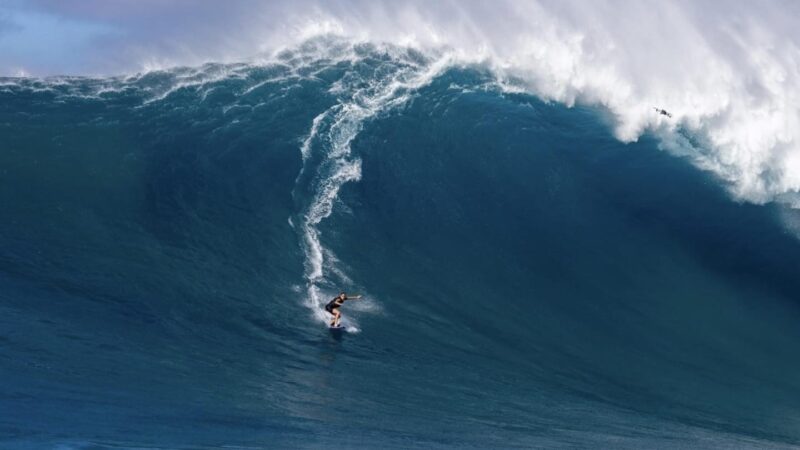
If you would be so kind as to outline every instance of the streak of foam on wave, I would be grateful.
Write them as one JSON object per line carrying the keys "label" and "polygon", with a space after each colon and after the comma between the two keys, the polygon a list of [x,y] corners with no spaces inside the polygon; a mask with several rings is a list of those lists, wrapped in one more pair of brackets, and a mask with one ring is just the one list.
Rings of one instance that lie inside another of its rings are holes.
{"label": "streak of foam on wave", "polygon": [[[359,180],[361,176],[361,159],[352,156],[351,144],[363,127],[364,123],[383,111],[396,107],[407,101],[414,90],[427,84],[450,63],[449,58],[443,57],[425,65],[393,57],[391,63],[395,65],[387,76],[378,75],[376,79],[364,80],[353,71],[348,73],[331,89],[331,93],[341,95],[338,103],[315,117],[308,134],[300,145],[303,166],[297,180],[301,180],[304,173],[314,170],[312,199],[301,213],[302,245],[306,260],[305,276],[307,283],[307,305],[317,320],[324,321],[328,318],[322,307],[326,294],[335,291],[337,285],[351,285],[352,281],[343,269],[335,254],[323,246],[319,224],[332,214],[341,188],[346,183]],[[311,155],[316,151],[321,157],[321,161],[311,168]],[[353,77],[352,81],[357,87],[366,81],[366,87],[349,88],[346,77]],[[351,318],[343,324],[356,330],[356,325]]]}

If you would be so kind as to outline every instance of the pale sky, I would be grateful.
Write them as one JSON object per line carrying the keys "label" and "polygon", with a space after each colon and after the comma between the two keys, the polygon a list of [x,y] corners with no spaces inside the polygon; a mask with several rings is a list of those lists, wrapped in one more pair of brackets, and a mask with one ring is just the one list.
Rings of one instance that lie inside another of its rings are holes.
{"label": "pale sky", "polygon": [[280,22],[282,4],[239,0],[212,1],[205,0],[0,0],[0,76],[23,74],[38,76],[68,74],[112,74],[141,70],[150,65],[191,65],[213,60],[226,60],[247,57],[262,50],[269,36],[264,27],[272,29]]}
{"label": "pale sky", "polygon": [[[700,1],[678,0],[640,1],[580,0],[501,0],[490,2],[471,0],[408,1],[358,0],[269,0],[0,0],[0,75],[115,74],[173,65],[194,65],[210,61],[223,62],[243,59],[299,40],[312,30],[330,30],[357,37],[473,47],[489,46],[495,52],[506,43],[556,18],[565,25],[590,35],[593,30],[609,36],[618,28],[613,45],[629,47],[630,63],[638,65],[637,58],[652,64],[645,55],[649,50],[637,45],[648,32],[658,33],[666,60],[673,56],[667,51],[671,41],[686,41],[687,35],[724,53],[737,45],[730,39],[731,29],[756,24],[763,34],[773,33],[794,44],[800,42],[800,1]],[[757,35],[742,39],[759,39]]]}

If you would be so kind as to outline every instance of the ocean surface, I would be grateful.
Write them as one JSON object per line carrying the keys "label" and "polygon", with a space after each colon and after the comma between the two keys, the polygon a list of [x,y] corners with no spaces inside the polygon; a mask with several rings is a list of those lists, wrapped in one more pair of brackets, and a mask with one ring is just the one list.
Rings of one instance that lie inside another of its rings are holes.
{"label": "ocean surface", "polygon": [[[800,240],[790,225],[798,213],[774,202],[760,205],[735,200],[721,179],[662,146],[662,139],[648,132],[630,144],[614,138],[611,113],[600,108],[543,101],[482,65],[459,64],[407,48],[316,38],[260,64],[210,64],[107,78],[0,78],[0,448],[8,449],[405,448],[782,448],[800,446]],[[341,290],[365,296],[342,307],[347,332],[330,333],[322,306]]]}

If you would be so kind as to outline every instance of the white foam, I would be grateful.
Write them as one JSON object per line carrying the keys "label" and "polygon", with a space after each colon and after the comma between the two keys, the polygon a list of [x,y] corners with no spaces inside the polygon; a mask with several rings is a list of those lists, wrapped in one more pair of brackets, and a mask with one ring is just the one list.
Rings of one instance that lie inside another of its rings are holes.
{"label": "white foam", "polygon": [[329,111],[327,110],[318,115],[313,119],[311,128],[309,133],[303,141],[301,147],[301,156],[304,163],[309,157],[311,150],[311,145],[313,140],[317,135],[319,131],[320,124],[324,118],[328,116]]}
{"label": "white foam", "polygon": [[[171,83],[161,92],[159,92],[144,102],[145,105],[163,100],[172,94],[182,89],[195,88],[202,88],[209,84],[212,84],[239,74],[224,67],[220,70],[205,70],[197,69],[188,74],[182,74],[178,73],[175,77],[176,82]],[[205,91],[201,98],[204,100],[207,93]]]}
{"label": "white foam", "polygon": [[305,216],[303,226],[308,253],[307,252],[309,269],[307,273],[307,277],[311,283],[318,281],[323,277],[323,249],[319,238],[320,232],[317,227],[321,221],[331,215],[334,202],[342,185],[349,181],[354,181],[360,179],[361,173],[360,159],[351,162],[337,161],[338,170],[328,177],[320,181],[317,192]]}

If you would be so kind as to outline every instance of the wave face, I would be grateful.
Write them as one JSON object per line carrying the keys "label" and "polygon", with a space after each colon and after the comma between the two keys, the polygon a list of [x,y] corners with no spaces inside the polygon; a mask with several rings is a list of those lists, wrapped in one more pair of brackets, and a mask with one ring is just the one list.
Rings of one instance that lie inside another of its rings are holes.
{"label": "wave face", "polygon": [[[137,2],[118,4],[113,8],[53,1],[0,5],[0,52],[4,57],[0,75],[119,74],[168,67],[272,58],[267,53],[283,48],[292,48],[309,38],[329,34],[370,42],[386,42],[448,52],[463,63],[480,63],[492,67],[496,74],[540,98],[569,105],[580,103],[607,109],[610,124],[619,140],[634,141],[644,134],[658,134],[665,149],[691,158],[694,164],[715,174],[735,198],[757,204],[776,202],[800,209],[800,28],[800,3],[783,1],[739,2],[732,8],[686,0],[664,0],[638,5],[612,0],[590,2],[575,0],[498,0],[488,3],[466,1],[306,0],[277,0],[256,4],[247,0],[228,0],[224,9],[213,4],[195,5],[189,12],[181,2],[159,2],[143,9]],[[668,110],[670,117],[654,113],[655,108]]]}
{"label": "wave face", "polygon": [[[0,223],[0,368],[3,378],[0,438],[10,448],[95,448],[99,446],[176,448],[463,447],[766,448],[800,444],[800,381],[798,309],[800,242],[784,225],[798,217],[779,206],[736,203],[713,176],[661,150],[655,134],[625,145],[614,137],[608,112],[581,106],[566,108],[508,88],[487,65],[455,65],[445,54],[319,38],[282,53],[265,64],[211,64],[119,78],[4,79],[0,88],[0,193],[4,218]],[[330,335],[320,306],[341,289],[366,294],[367,300],[345,305],[346,334]]]}

